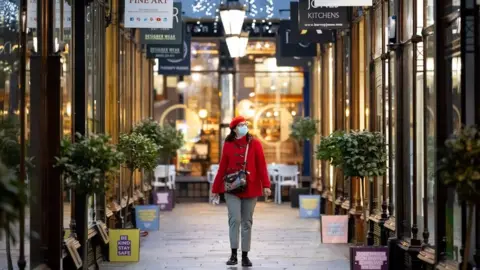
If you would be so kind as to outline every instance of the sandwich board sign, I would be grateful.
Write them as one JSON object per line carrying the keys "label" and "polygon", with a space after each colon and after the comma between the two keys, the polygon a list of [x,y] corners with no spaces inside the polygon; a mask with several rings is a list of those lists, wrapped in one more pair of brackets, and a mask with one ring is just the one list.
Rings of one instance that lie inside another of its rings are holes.
{"label": "sandwich board sign", "polygon": [[300,218],[319,218],[320,216],[320,205],[321,199],[320,195],[299,195],[299,204]]}

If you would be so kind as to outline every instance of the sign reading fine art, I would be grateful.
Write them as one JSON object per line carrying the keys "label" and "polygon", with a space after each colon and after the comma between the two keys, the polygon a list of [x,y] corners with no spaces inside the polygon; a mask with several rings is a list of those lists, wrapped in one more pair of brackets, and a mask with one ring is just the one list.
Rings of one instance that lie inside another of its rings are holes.
{"label": "sign reading fine art", "polygon": [[110,243],[109,248],[109,258],[111,262],[138,262],[140,253],[140,231],[137,229],[110,229],[109,232]]}
{"label": "sign reading fine art", "polygon": [[324,6],[316,5],[315,0],[300,0],[299,5],[299,11],[298,16],[299,24],[299,28],[307,30],[312,29],[344,29],[349,27],[349,23],[348,8],[344,6],[339,6],[336,4],[331,3],[330,5]]}
{"label": "sign reading fine art", "polygon": [[125,28],[173,28],[173,22],[172,18],[173,12],[173,0],[125,0],[125,5],[124,22]]}
{"label": "sign reading fine art", "polygon": [[300,218],[319,218],[320,216],[320,202],[321,198],[320,195],[299,195],[299,202]]}
{"label": "sign reading fine art", "polygon": [[350,247],[350,269],[355,270],[388,270],[388,247]]}

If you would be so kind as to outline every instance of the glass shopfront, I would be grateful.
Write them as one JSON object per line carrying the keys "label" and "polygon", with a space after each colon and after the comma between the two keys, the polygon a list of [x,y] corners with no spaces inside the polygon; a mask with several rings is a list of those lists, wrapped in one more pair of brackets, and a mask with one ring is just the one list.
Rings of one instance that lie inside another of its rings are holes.
{"label": "glass shopfront", "polygon": [[278,67],[274,56],[275,50],[274,42],[261,40],[249,42],[247,55],[239,59],[229,68],[223,67],[227,62],[223,61],[218,40],[198,40],[194,38],[191,45],[191,74],[187,76],[163,76],[154,74],[156,98],[154,112],[155,117],[162,125],[169,124],[184,132],[187,144],[178,153],[176,161],[177,172],[182,175],[197,177],[205,175],[210,165],[218,164],[224,139],[229,132],[225,125],[229,123],[234,116],[243,115],[249,120],[251,133],[262,142],[268,163],[298,164],[302,159],[302,151],[298,143],[290,138],[290,125],[295,116],[303,114],[303,72],[297,68],[285,67]]}

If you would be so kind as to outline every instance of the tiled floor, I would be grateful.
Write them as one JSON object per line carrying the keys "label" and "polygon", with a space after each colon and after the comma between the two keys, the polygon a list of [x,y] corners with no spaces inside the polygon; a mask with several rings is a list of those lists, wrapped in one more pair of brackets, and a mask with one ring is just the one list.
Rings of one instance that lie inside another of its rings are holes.
{"label": "tiled floor", "polygon": [[[214,206],[203,203],[195,204],[178,204],[173,212],[161,213],[161,231],[151,233],[147,238],[142,239],[141,248],[140,262],[132,264],[118,263],[110,263],[102,265],[101,270],[140,269],[144,270],[169,269],[206,269],[210,270],[223,269],[242,269],[242,267],[228,267],[224,264],[230,253],[228,237],[227,212],[224,205]],[[320,244],[319,221],[300,219],[298,215],[298,209],[292,209],[286,204],[279,206],[272,203],[258,203],[255,212],[253,230],[254,230],[252,247],[250,257],[254,265],[253,269],[277,270],[284,269],[312,270],[327,269],[349,269],[348,262],[348,245],[338,245]]]}

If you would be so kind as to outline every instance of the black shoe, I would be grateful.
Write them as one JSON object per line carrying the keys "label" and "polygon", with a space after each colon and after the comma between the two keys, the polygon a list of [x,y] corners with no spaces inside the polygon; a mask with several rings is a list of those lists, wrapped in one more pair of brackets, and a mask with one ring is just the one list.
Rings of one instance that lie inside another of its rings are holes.
{"label": "black shoe", "polygon": [[237,265],[238,263],[238,261],[237,256],[233,255],[232,254],[230,258],[226,263],[226,265]]}
{"label": "black shoe", "polygon": [[253,266],[252,265],[252,262],[250,261],[248,257],[244,256],[246,257],[242,257],[242,266],[249,267]]}

